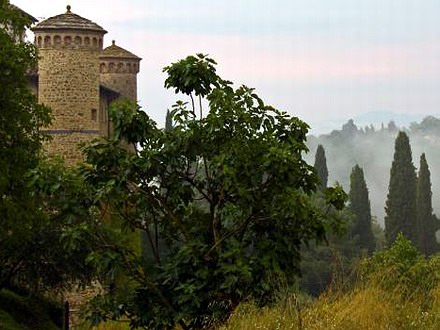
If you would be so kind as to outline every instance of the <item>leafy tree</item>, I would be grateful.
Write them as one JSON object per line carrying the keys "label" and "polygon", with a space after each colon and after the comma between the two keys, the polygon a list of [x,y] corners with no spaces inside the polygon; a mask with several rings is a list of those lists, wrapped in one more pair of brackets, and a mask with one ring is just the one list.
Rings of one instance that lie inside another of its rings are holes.
{"label": "leafy tree", "polygon": [[394,295],[397,294],[406,299],[414,298],[419,299],[420,295],[423,295],[425,304],[429,304],[432,298],[433,290],[438,284],[440,278],[439,267],[440,260],[437,255],[428,259],[422,255],[416,246],[401,233],[399,233],[396,238],[393,244],[386,250],[376,253],[370,258],[364,261],[361,268],[364,283],[370,286],[378,286]]}
{"label": "leafy tree", "polygon": [[94,274],[94,269],[86,263],[86,259],[95,247],[89,236],[99,230],[100,234],[95,236],[108,237],[95,220],[99,218],[95,200],[89,199],[81,177],[57,163],[41,162],[42,145],[44,138],[39,129],[50,122],[50,110],[39,104],[29,88],[27,74],[36,64],[36,55],[34,46],[18,38],[30,24],[28,17],[10,5],[8,1],[0,0],[0,167],[0,289],[23,287],[34,292],[66,286],[73,281],[89,282]]}
{"label": "leafy tree", "polygon": [[365,180],[363,169],[356,165],[355,165],[352,170],[350,177],[349,207],[355,216],[352,231],[352,235],[358,238],[358,242],[360,247],[367,250],[370,254],[374,250],[375,246],[374,236],[372,230],[372,224],[370,204],[368,190]]}
{"label": "leafy tree", "polygon": [[[354,267],[362,253],[356,241],[352,239],[347,229],[343,232],[328,235],[326,244],[320,244],[312,243],[304,246],[301,252],[301,276],[299,280],[300,290],[316,297],[330,288],[336,289],[339,285],[344,285],[350,280],[350,276],[354,270]],[[351,215],[346,210],[335,212],[334,216],[338,217],[349,227],[351,224]]]}
{"label": "leafy tree", "polygon": [[418,240],[418,234],[416,208],[416,175],[415,168],[412,162],[412,158],[411,149],[408,136],[403,132],[400,131],[395,141],[395,152],[390,172],[389,191],[386,202],[385,231],[387,243],[390,247],[396,238],[398,233],[401,232],[415,244]]}
{"label": "leafy tree", "polygon": [[173,126],[172,118],[171,114],[169,110],[167,110],[165,126],[165,130],[167,131],[171,131]]}
{"label": "leafy tree", "polygon": [[317,173],[319,181],[319,185],[320,189],[324,189],[327,187],[328,183],[328,171],[324,147],[320,144],[319,144],[316,151],[315,158],[315,162],[314,167]]}
{"label": "leafy tree", "polygon": [[[147,231],[142,231],[140,232],[141,238],[141,247],[142,253],[144,258],[147,259],[153,255],[153,251],[151,249],[148,239],[148,235]],[[173,123],[171,113],[168,109],[166,113],[165,124],[165,131],[167,132],[171,131],[173,127]],[[158,242],[154,242],[158,245],[161,244],[162,246],[160,250],[164,250],[163,243],[161,240],[156,241]]]}
{"label": "leafy tree", "polygon": [[426,159],[424,152],[420,158],[420,165],[417,183],[417,223],[419,231],[418,245],[420,249],[424,254],[429,255],[438,251],[438,244],[436,240],[436,231],[440,228],[438,219],[436,217],[433,213],[432,206],[432,196],[430,174],[429,168]]}
{"label": "leafy tree", "polygon": [[49,122],[49,112],[47,108],[37,104],[37,100],[28,88],[27,73],[29,69],[35,65],[36,54],[33,46],[15,37],[22,35],[25,28],[29,26],[31,22],[6,1],[2,0],[0,4],[0,137],[0,217],[1,221],[0,232],[0,290],[11,283],[12,279],[22,275],[22,265],[29,254],[33,252],[28,243],[37,239],[34,225],[39,222],[38,207],[32,200],[25,178],[27,171],[37,165],[43,138],[39,131],[39,127]]}
{"label": "leafy tree", "polygon": [[[353,169],[350,178],[349,208],[333,213],[332,215],[340,218],[346,225],[345,232],[329,235],[326,245],[321,245],[311,244],[305,247],[302,252],[300,288],[307,293],[317,296],[326,290],[330,287],[335,287],[339,285],[345,285],[349,279],[359,259],[365,251],[372,252],[375,247],[375,238],[373,232],[373,226],[370,210],[370,204],[368,194],[368,190],[365,181],[363,171],[357,164]],[[376,223],[374,228],[380,235],[381,227]],[[319,202],[319,194],[315,194],[314,200]]]}
{"label": "leafy tree", "polygon": [[[173,107],[172,114],[175,125],[171,130],[158,129],[154,122],[134,104],[127,101],[115,104],[110,111],[114,125],[114,135],[87,148],[84,174],[89,185],[95,189],[95,194],[123,218],[125,226],[146,231],[151,252],[150,257],[143,260],[133,254],[123,254],[119,259],[133,286],[131,294],[118,297],[102,297],[94,301],[91,307],[92,318],[99,320],[110,318],[129,317],[132,326],[159,329],[172,329],[178,324],[184,329],[205,328],[225,319],[241,301],[254,298],[262,304],[270,302],[281,282],[291,283],[299,270],[300,244],[313,240],[323,240],[328,229],[339,227],[340,221],[326,216],[329,209],[344,207],[345,195],[340,188],[330,188],[325,191],[327,202],[322,208],[312,204],[310,196],[316,189],[318,180],[312,167],[303,160],[307,125],[300,120],[266,105],[250,88],[243,86],[235,89],[230,82],[223,80],[216,74],[214,60],[202,55],[188,57],[165,68],[168,75],[165,86],[190,96],[190,106],[179,100]],[[130,153],[121,146],[122,139],[137,146],[136,153]],[[109,273],[118,263],[101,262],[96,254],[93,259],[96,263],[107,266]],[[201,101],[206,96],[210,111],[204,116]],[[199,97],[198,110],[194,100]]]}
{"label": "leafy tree", "polygon": [[[113,253],[110,249],[118,250],[121,244],[128,245],[118,231],[111,228],[110,218],[98,199],[84,182],[83,176],[79,174],[78,169],[66,168],[64,164],[58,161],[49,161],[41,161],[37,167],[28,171],[27,179],[32,201],[39,207],[39,211],[34,214],[32,223],[20,223],[25,227],[29,226],[32,231],[26,241],[20,243],[22,247],[17,250],[24,254],[18,266],[19,276],[15,279],[14,284],[28,287],[35,283],[39,291],[47,289],[63,289],[70,288],[74,285],[89,285],[93,279],[98,279],[99,273],[93,263],[88,261],[92,254],[101,253],[107,258]],[[17,230],[17,239],[22,235],[23,230]]]}

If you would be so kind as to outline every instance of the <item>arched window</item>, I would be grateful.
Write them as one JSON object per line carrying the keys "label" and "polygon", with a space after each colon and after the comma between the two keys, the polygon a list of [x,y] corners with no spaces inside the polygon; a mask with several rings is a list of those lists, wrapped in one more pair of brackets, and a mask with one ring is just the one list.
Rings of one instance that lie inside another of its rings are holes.
{"label": "arched window", "polygon": [[44,46],[50,46],[51,44],[51,36],[45,36],[44,41]]}
{"label": "arched window", "polygon": [[65,36],[64,39],[64,44],[66,45],[70,45],[72,42],[72,37],[70,36]]}
{"label": "arched window", "polygon": [[74,43],[79,46],[82,45],[82,38],[80,36],[76,36],[74,39]]}
{"label": "arched window", "polygon": [[61,37],[59,35],[55,35],[57,36],[54,36],[54,44],[57,45],[61,44]]}
{"label": "arched window", "polygon": [[85,37],[84,40],[84,44],[87,46],[91,45],[90,44],[90,38],[89,37]]}
{"label": "arched window", "polygon": [[37,39],[37,45],[38,47],[42,47],[42,38],[40,35]]}

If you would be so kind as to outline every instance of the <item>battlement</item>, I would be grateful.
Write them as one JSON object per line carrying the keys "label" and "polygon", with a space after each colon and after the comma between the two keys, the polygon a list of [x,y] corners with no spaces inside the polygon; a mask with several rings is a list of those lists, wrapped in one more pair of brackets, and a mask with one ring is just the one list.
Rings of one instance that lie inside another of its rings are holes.
{"label": "battlement", "polygon": [[47,19],[31,28],[35,35],[35,43],[39,51],[37,87],[39,102],[51,107],[53,116],[52,124],[44,130],[52,136],[52,140],[46,144],[46,150],[50,154],[63,156],[69,164],[81,161],[82,157],[77,145],[101,136],[105,136],[109,134],[111,126],[109,122],[108,109],[109,103],[116,98],[125,96],[136,101],[137,77],[141,58],[115,44],[103,49],[104,35],[108,32],[97,24],[72,12],[71,7],[67,5],[67,12]]}
{"label": "battlement", "polygon": [[100,73],[119,73],[123,74],[124,73],[135,74],[139,73],[139,66],[138,62],[126,60],[127,61],[114,61],[110,60],[104,61],[100,58]]}
{"label": "battlement", "polygon": [[101,51],[103,47],[103,37],[92,34],[88,31],[55,31],[51,33],[47,31],[35,32],[35,45],[40,49],[54,48],[55,49],[61,48],[82,49],[88,49],[94,51]]}
{"label": "battlement", "polygon": [[103,36],[108,32],[95,23],[71,12],[71,7],[67,5],[67,12],[63,14],[52,17],[37,24],[32,30],[35,34],[35,44],[40,49],[55,48],[88,49],[97,51],[101,51],[103,48]]}
{"label": "battlement", "polygon": [[100,73],[128,73],[137,74],[139,71],[139,63],[141,58],[126,50],[121,47],[117,46],[115,40],[113,40],[112,45],[104,49],[100,56]]}

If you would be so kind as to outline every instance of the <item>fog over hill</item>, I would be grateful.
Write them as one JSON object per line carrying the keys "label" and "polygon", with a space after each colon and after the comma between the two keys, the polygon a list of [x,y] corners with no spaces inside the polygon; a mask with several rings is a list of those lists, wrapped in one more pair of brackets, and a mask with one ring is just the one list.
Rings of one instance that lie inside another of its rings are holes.
{"label": "fog over hill", "polygon": [[359,164],[364,170],[366,182],[369,190],[372,214],[377,216],[379,223],[383,225],[385,212],[384,208],[388,192],[389,176],[394,153],[394,142],[399,130],[403,130],[409,135],[412,152],[413,163],[418,172],[421,153],[425,153],[431,174],[434,213],[440,217],[440,119],[432,116],[428,116],[418,123],[414,122],[405,127],[399,127],[392,121],[380,126],[371,125],[362,128],[357,126],[354,120],[350,120],[339,130],[335,130],[330,133],[318,136],[309,136],[307,143],[310,151],[305,157],[309,164],[313,164],[317,145],[322,144],[325,149],[329,174],[329,185],[339,181],[347,192],[349,191],[349,176],[354,165]]}

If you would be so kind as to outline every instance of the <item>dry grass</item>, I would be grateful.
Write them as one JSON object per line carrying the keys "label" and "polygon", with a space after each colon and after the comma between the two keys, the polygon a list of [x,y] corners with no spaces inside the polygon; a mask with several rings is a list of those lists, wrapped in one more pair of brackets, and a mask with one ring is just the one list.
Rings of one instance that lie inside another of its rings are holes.
{"label": "dry grass", "polygon": [[[216,330],[328,330],[332,329],[339,330],[435,330],[440,329],[440,286],[431,291],[429,295],[404,299],[397,289],[393,292],[386,291],[374,286],[354,290],[347,293],[329,291],[314,301],[298,304],[294,296],[287,298],[285,302],[269,308],[259,308],[252,304],[247,303],[239,306],[226,324]],[[98,327],[85,327],[81,329],[108,330],[129,330],[128,323],[111,322],[103,323]]]}
{"label": "dry grass", "polygon": [[240,330],[263,329],[272,330],[279,329],[320,330],[324,329],[351,330],[407,330],[411,329],[418,330],[431,330],[440,329],[440,288],[432,290],[430,302],[426,297],[413,297],[404,300],[398,292],[386,292],[377,287],[367,287],[343,294],[336,292],[328,292],[309,305],[304,307],[298,311],[291,298],[288,303],[270,308],[259,309],[253,305],[249,304],[244,305],[237,309],[230,319],[227,325],[223,326],[219,330]]}

